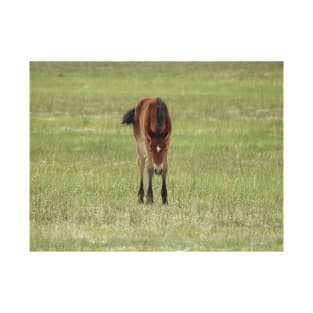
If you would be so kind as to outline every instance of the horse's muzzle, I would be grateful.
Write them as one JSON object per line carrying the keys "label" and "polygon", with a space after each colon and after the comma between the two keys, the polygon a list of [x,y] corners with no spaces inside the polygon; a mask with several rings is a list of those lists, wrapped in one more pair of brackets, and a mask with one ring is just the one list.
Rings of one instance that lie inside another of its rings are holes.
{"label": "horse's muzzle", "polygon": [[162,167],[160,168],[155,168],[154,170],[156,175],[161,175],[163,171]]}

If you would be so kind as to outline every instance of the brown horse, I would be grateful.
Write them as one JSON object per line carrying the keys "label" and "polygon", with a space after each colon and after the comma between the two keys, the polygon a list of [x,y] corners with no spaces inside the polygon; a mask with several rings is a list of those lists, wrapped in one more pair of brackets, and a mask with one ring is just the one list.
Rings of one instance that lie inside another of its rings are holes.
{"label": "brown horse", "polygon": [[[143,181],[143,176],[145,164],[146,163],[148,175],[147,203],[153,203],[152,178],[154,173],[158,175],[162,175],[162,187],[161,194],[163,204],[167,204],[167,198],[166,177],[168,168],[167,159],[167,155],[170,143],[171,129],[171,119],[166,105],[162,99],[158,98],[146,98],[141,100],[136,107],[130,110],[123,116],[122,123],[127,124],[133,124],[133,131],[136,142],[137,156],[137,162],[140,172],[140,185],[138,193],[138,199],[140,203],[143,203],[144,192]],[[145,157],[145,150],[147,155],[147,160]]]}

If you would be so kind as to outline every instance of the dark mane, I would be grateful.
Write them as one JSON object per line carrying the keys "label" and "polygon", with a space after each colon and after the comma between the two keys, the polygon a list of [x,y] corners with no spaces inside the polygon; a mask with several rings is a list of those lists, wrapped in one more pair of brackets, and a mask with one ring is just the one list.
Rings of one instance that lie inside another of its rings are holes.
{"label": "dark mane", "polygon": [[157,120],[156,127],[157,125],[156,130],[155,136],[157,137],[161,137],[162,133],[161,131],[162,123],[162,122],[164,119],[165,112],[164,111],[165,104],[163,100],[159,98],[157,98],[157,102],[156,119]]}

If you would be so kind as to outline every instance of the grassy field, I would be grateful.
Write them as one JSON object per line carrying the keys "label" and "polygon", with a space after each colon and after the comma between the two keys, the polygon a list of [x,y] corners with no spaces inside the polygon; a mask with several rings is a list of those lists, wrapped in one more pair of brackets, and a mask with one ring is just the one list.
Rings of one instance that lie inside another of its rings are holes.
{"label": "grassy field", "polygon": [[[283,251],[283,62],[263,63],[192,63],[76,63],[30,62],[30,251],[177,251]],[[135,148],[131,127],[121,125],[121,116],[141,99],[160,95],[167,103],[172,116],[173,132],[169,156],[168,191],[168,206],[161,205],[161,177],[154,177],[154,205],[141,205],[137,203],[138,178]]]}

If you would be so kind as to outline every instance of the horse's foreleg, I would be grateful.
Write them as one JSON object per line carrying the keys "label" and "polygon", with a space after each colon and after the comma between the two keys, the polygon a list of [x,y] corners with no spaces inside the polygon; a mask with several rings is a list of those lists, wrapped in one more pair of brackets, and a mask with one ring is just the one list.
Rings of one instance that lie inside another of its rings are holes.
{"label": "horse's foreleg", "polygon": [[162,201],[163,204],[168,204],[167,197],[167,192],[166,181],[167,167],[167,163],[165,160],[165,163],[163,167],[162,178],[162,187],[161,191]]}
{"label": "horse's foreleg", "polygon": [[152,183],[152,179],[154,171],[154,167],[153,164],[148,164],[147,167],[148,177],[148,181],[147,198],[147,203],[153,203],[153,196]]}
{"label": "horse's foreleg", "polygon": [[162,201],[163,204],[168,204],[167,197],[166,179],[166,175],[163,175],[162,178],[162,187],[161,191]]}
{"label": "horse's foreleg", "polygon": [[143,176],[145,164],[145,159],[143,149],[143,145],[138,140],[137,145],[137,165],[139,169],[140,175],[140,181],[138,194],[138,199],[139,203],[143,203],[144,193],[143,180]]}
{"label": "horse's foreleg", "polygon": [[144,162],[144,156],[143,158],[137,159],[137,163],[140,171],[140,180],[138,194],[138,199],[139,203],[143,203],[144,194],[143,177],[143,172],[145,160]]}

